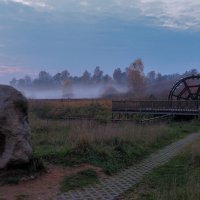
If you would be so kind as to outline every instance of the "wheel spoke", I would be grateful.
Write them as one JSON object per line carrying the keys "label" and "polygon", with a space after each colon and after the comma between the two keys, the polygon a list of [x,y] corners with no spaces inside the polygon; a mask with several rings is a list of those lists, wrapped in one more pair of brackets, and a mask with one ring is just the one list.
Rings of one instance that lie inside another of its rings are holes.
{"label": "wheel spoke", "polygon": [[188,87],[191,87],[189,88],[199,87],[199,85],[192,85]]}
{"label": "wheel spoke", "polygon": [[198,96],[200,96],[200,86],[199,84],[198,88],[195,98],[196,99],[198,99]]}
{"label": "wheel spoke", "polygon": [[186,81],[184,80],[185,89],[186,89],[191,97],[192,97],[192,93],[189,86],[188,86]]}
{"label": "wheel spoke", "polygon": [[175,97],[178,99],[188,100],[187,99],[187,98],[177,95],[173,95],[175,94],[171,95]]}
{"label": "wheel spoke", "polygon": [[185,87],[179,94],[179,96],[182,96],[185,92],[187,89]]}

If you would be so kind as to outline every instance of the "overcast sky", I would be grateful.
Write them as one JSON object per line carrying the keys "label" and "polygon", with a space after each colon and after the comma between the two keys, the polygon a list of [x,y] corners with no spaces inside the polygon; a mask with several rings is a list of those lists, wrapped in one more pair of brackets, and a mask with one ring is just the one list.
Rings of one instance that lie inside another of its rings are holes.
{"label": "overcast sky", "polygon": [[81,75],[86,68],[92,73],[96,65],[100,66],[102,70],[111,75],[113,71],[117,66],[123,69],[136,59],[141,58],[144,63],[146,72],[153,70],[163,73],[181,73],[187,70],[194,68],[200,69],[200,0],[0,0],[0,77],[1,83],[6,83],[13,77],[22,77],[28,74],[32,76],[36,75],[40,70],[45,70],[53,74],[66,69],[73,75]]}

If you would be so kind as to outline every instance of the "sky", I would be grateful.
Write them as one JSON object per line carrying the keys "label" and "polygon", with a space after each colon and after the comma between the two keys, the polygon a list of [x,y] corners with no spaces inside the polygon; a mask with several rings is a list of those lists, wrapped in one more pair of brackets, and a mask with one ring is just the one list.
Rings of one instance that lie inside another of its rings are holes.
{"label": "sky", "polygon": [[103,71],[111,75],[115,68],[119,67],[124,70],[127,67],[137,58],[141,58],[145,67],[145,73],[154,70],[163,74],[180,73],[195,68],[200,70],[200,58],[199,54],[200,46],[200,0],[0,0],[0,83],[8,83],[13,77],[20,78],[27,74],[33,77],[37,75],[41,70],[46,70],[52,75],[67,69],[73,75],[81,75],[86,68],[91,74],[96,66],[100,66]]}

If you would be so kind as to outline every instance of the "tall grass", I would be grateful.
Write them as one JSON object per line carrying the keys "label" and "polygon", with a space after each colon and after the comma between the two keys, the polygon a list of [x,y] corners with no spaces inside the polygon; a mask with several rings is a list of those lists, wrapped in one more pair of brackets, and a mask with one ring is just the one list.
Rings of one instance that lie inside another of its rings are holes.
{"label": "tall grass", "polygon": [[189,132],[190,127],[185,124],[178,126],[171,127],[167,124],[147,125],[140,126],[129,122],[119,123],[100,123],[93,121],[75,120],[77,121],[61,120],[55,120],[47,119],[43,120],[33,116],[30,119],[32,131],[32,138],[34,153],[36,157],[42,158],[50,162],[60,163],[66,165],[72,165],[87,162],[102,167],[106,172],[111,173],[115,172],[139,160],[154,150],[159,148],[183,136]]}
{"label": "tall grass", "polygon": [[72,117],[76,117],[76,118],[80,117],[91,118],[103,119],[107,119],[111,117],[111,113],[112,101],[110,100],[102,99],[98,99],[90,100],[92,99],[75,100],[66,99],[62,100],[33,100],[29,101],[29,112],[42,119],[64,119]]}
{"label": "tall grass", "polygon": [[146,126],[141,126],[126,122],[127,123],[109,123],[101,124],[97,122],[93,121],[81,121],[50,120],[43,120],[35,118],[31,120],[31,125],[33,132],[33,142],[34,146],[46,144],[54,146],[58,145],[61,146],[75,147],[78,144],[83,143],[87,143],[88,145],[97,144],[102,144],[111,143],[115,140],[118,140],[122,142],[127,142],[136,143],[141,142],[145,145],[151,144],[158,140],[158,138],[164,137],[168,134],[169,128],[167,125],[163,124],[154,125]]}

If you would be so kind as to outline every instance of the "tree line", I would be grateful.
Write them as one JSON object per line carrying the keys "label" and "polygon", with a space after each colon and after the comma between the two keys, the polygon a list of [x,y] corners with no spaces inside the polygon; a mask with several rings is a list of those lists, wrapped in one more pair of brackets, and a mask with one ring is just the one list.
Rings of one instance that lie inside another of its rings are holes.
{"label": "tree line", "polygon": [[176,74],[163,75],[153,70],[145,74],[144,71],[144,65],[141,59],[137,59],[133,62],[124,70],[120,68],[116,68],[113,72],[112,76],[104,73],[99,66],[95,67],[93,73],[89,73],[86,69],[81,76],[72,76],[68,70],[65,70],[54,75],[50,75],[47,71],[40,71],[37,77],[33,79],[28,75],[23,78],[18,79],[14,78],[10,81],[10,85],[11,85],[17,88],[33,88],[38,89],[57,88],[64,87],[67,85],[94,85],[92,86],[99,85],[106,85],[105,93],[117,93],[115,86],[127,86],[129,94],[140,96],[146,94],[150,95],[154,93],[166,93],[165,90],[169,90],[169,85],[182,76],[193,74],[198,74],[198,71],[196,69],[192,69],[181,74],[175,73]]}

